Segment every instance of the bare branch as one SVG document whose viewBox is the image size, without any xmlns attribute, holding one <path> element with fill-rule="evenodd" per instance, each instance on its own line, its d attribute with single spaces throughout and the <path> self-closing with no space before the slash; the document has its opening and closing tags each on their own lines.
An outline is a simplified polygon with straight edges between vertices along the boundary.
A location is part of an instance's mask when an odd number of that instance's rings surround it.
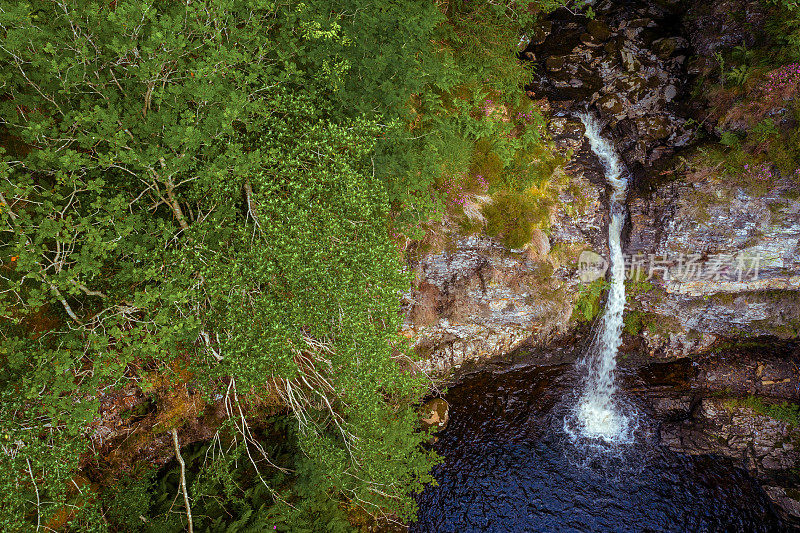
<svg viewBox="0 0 800 533">
<path fill-rule="evenodd" d="M 247 179 L 244 185 L 246 196 L 249 216 L 253 218 L 255 225 L 260 228 L 260 223 L 256 211 L 256 206 L 253 199 L 253 191 L 251 183 L 249 179 Z"/>
<path fill-rule="evenodd" d="M 53 291 L 56 295 L 62 305 L 69 316 L 79 324 L 82 324 L 82 322 L 72 309 L 71 307 L 57 286 L 48 279 L 46 277 L 44 273 L 40 274 L 42 281 L 48 284 Z"/>
<path fill-rule="evenodd" d="M 186 474 L 185 476 L 186 467 L 180 451 L 180 447 L 178 439 L 177 429 L 173 428 L 172 431 L 172 438 L 177 461 L 179 462 L 180 468 L 180 486 L 184 501 L 188 523 L 188 529 L 189 533 L 193 533 L 193 522 L 190 504 L 186 484 Z"/>
<path fill-rule="evenodd" d="M 145 119 L 150 106 L 151 98 L 155 83 L 151 81 L 148 83 L 147 88 L 144 99 L 144 102 L 142 110 L 142 114 Z"/>
<path fill-rule="evenodd" d="M 74 284 L 82 291 L 87 295 L 92 296 L 97 296 L 103 298 L 108 298 L 102 291 L 97 291 L 88 289 L 85 285 L 80 283 L 76 280 L 72 280 L 73 285 Z"/>
<path fill-rule="evenodd" d="M 183 231 L 187 231 L 189 227 L 179 203 L 174 193 L 174 186 L 170 177 L 166 183 L 166 191 L 170 207 L 172 208 L 180 226 Z M 164 164 L 162 158 L 162 165 Z"/>
<path fill-rule="evenodd" d="M 207 331 L 205 330 L 200 332 L 200 336 L 203 340 L 207 348 L 208 348 L 215 360 L 219 361 L 220 363 L 223 359 L 222 355 L 211 345 L 210 337 Z M 218 335 L 217 340 L 218 342 Z"/>
<path fill-rule="evenodd" d="M 32 471 L 30 461 L 27 457 L 26 460 L 29 473 L 32 480 L 36 495 L 37 515 L 37 526 L 36 530 L 39 531 L 41 526 L 40 496 L 39 495 L 38 487 L 36 483 L 35 478 Z"/>
</svg>

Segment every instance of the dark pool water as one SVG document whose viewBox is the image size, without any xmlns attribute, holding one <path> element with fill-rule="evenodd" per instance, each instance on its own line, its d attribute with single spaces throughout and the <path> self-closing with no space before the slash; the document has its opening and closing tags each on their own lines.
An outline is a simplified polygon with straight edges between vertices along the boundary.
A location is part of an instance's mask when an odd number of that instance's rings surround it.
<svg viewBox="0 0 800 533">
<path fill-rule="evenodd" d="M 447 459 L 435 472 L 439 486 L 427 488 L 419 498 L 419 520 L 411 529 L 416 532 L 639 531 L 668 532 L 721 531 L 781 531 L 786 529 L 761 489 L 745 472 L 724 459 L 705 456 L 693 457 L 675 454 L 658 446 L 648 425 L 642 422 L 640 442 L 609 451 L 596 451 L 570 441 L 561 428 L 574 386 L 568 370 L 564 368 L 517 371 L 503 375 L 483 374 L 451 390 L 446 397 L 451 405 L 451 422 L 433 447 Z"/>
</svg>

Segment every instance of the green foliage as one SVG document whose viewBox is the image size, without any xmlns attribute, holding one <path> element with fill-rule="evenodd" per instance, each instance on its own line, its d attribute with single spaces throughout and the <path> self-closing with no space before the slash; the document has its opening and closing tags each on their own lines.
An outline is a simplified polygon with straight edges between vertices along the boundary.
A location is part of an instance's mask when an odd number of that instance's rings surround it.
<svg viewBox="0 0 800 533">
<path fill-rule="evenodd" d="M 196 386 L 209 396 L 226 390 L 233 378 L 241 392 L 294 389 L 291 408 L 302 422 L 301 451 L 337 495 L 346 494 L 374 513 L 387 512 L 409 520 L 415 513 L 411 494 L 429 480 L 433 456 L 422 449 L 413 404 L 425 388 L 421 379 L 399 368 L 398 357 L 406 348 L 395 340 L 400 324 L 396 295 L 409 283 L 387 234 L 391 185 L 375 171 L 376 145 L 390 128 L 398 136 L 404 102 L 429 67 L 431 33 L 442 20 L 434 5 L 313 2 L 298 4 L 228 0 L 209 2 L 100 2 L 85 0 L 67 4 L 2 2 L 0 72 L 5 94 L 0 109 L 7 135 L 26 146 L 5 156 L 0 171 L 0 253 L 4 263 L 0 315 L 8 326 L 0 343 L 0 415 L 5 451 L 0 457 L 2 530 L 13 531 L 47 523 L 78 497 L 69 488 L 81 454 L 87 451 L 86 428 L 97 416 L 97 391 L 143 378 L 145 372 L 166 372 L 175 361 L 187 362 Z M 399 27 L 380 55 L 371 49 L 393 24 Z"/>
<path fill-rule="evenodd" d="M 543 186 L 556 164 L 542 138 L 544 122 L 522 91 L 530 73 L 514 59 L 518 33 L 557 2 L 529 2 L 524 10 L 505 2 L 449 2 L 444 13 L 436 3 L 335 0 L 282 1 L 204 0 L 191 2 L 78 0 L 64 4 L 0 0 L 0 114 L 5 152 L 0 167 L 0 321 L 0 422 L 0 526 L 4 532 L 58 526 L 71 519 L 102 529 L 105 519 L 132 528 L 138 517 L 122 519 L 124 512 L 159 507 L 135 481 L 121 483 L 127 495 L 103 515 L 87 490 L 72 490 L 81 455 L 88 458 L 87 428 L 98 416 L 98 393 L 165 375 L 210 397 L 237 392 L 244 401 L 264 395 L 280 396 L 293 416 L 297 477 L 290 483 L 271 478 L 296 503 L 298 529 L 334 527 L 338 502 L 348 501 L 368 513 L 414 519 L 413 493 L 427 484 L 436 457 L 424 449 L 414 405 L 426 383 L 399 365 L 409 349 L 396 336 L 401 323 L 396 297 L 409 283 L 388 233 L 388 223 L 411 236 L 442 206 L 443 194 L 433 194 L 444 173 L 467 173 L 484 143 L 497 168 L 490 185 L 507 212 L 490 216 L 491 231 L 513 243 L 525 242 L 533 225 L 542 224 L 546 203 L 531 189 Z M 194 501 L 232 490 L 231 477 L 193 479 Z M 220 519 L 220 528 L 262 522 L 273 515 L 252 503 L 253 518 Z M 321 501 L 331 502 L 328 527 L 313 519 Z M 178 515 L 165 520 L 164 528 L 180 527 Z M 479 110 L 494 99 L 489 114 Z"/>
<path fill-rule="evenodd" d="M 219 433 L 210 441 L 184 447 L 182 455 L 186 465 L 186 483 L 191 498 L 194 530 L 200 532 L 226 533 L 268 531 L 300 533 L 313 533 L 318 531 L 343 532 L 358 531 L 352 522 L 357 521 L 357 505 L 331 485 L 326 472 L 319 469 L 316 463 L 303 454 L 296 425 L 289 417 L 281 415 L 267 420 L 263 432 L 259 432 L 259 444 L 269 457 L 269 461 L 252 462 L 245 443 L 237 438 L 237 433 L 227 428 Z M 187 520 L 182 510 L 176 510 L 175 495 L 180 493 L 180 465 L 174 460 L 157 471 L 149 471 L 137 476 L 129 476 L 99 496 L 100 506 L 110 531 L 163 533 L 185 529 Z"/>
<path fill-rule="evenodd" d="M 716 60 L 719 67 L 720 75 L 720 82 L 724 87 L 725 73 L 725 58 L 722 52 L 716 51 L 718 52 L 714 52 L 714 59 Z"/>
<path fill-rule="evenodd" d="M 632 310 L 624 314 L 623 331 L 629 335 L 635 336 L 642 332 L 644 325 L 645 315 L 642 311 L 636 310 Z"/>
<path fill-rule="evenodd" d="M 776 11 L 768 21 L 768 30 L 778 45 L 772 48 L 778 62 L 800 61 L 800 4 L 795 0 L 766 0 L 771 4 L 776 6 Z"/>
<path fill-rule="evenodd" d="M 652 291 L 656 288 L 649 279 L 645 279 L 645 272 L 637 272 L 638 276 L 631 279 L 626 279 L 625 283 L 626 289 L 626 293 L 633 298 L 636 298 Z"/>
<path fill-rule="evenodd" d="M 800 138 L 800 130 L 790 121 L 782 120 L 780 127 L 768 114 L 774 107 L 795 97 L 800 53 L 800 8 L 794 0 L 767 0 L 774 7 L 767 10 L 768 16 L 759 46 L 752 48 L 743 45 L 716 52 L 714 56 L 720 67 L 721 77 L 718 85 L 709 84 L 707 80 L 699 80 L 693 96 L 698 98 L 704 94 L 720 102 L 718 112 L 739 122 L 744 121 L 751 125 L 746 134 L 720 131 L 720 142 L 726 149 L 706 151 L 714 164 L 722 163 L 726 178 L 756 194 L 764 194 L 776 178 L 775 169 L 784 177 L 794 176 L 800 164 L 800 150 L 797 142 Z M 725 88 L 725 81 L 733 82 L 731 87 Z"/>
<path fill-rule="evenodd" d="M 727 56 L 732 66 L 730 71 L 725 72 L 724 67 L 725 62 L 722 53 L 717 53 L 717 59 L 720 63 L 721 71 L 725 80 L 731 81 L 736 86 L 740 87 L 744 86 L 757 70 L 756 66 L 763 63 L 766 58 L 762 55 L 758 49 L 750 49 L 745 44 L 732 48 Z"/>
<path fill-rule="evenodd" d="M 765 118 L 754 126 L 748 133 L 748 138 L 750 138 L 757 143 L 762 143 L 779 134 L 779 131 L 772 118 Z"/>
<path fill-rule="evenodd" d="M 734 60 L 745 66 L 752 66 L 759 58 L 759 50 L 750 48 L 744 43 L 733 48 L 732 53 Z"/>
<path fill-rule="evenodd" d="M 738 135 L 733 132 L 729 131 L 723 131 L 720 135 L 720 144 L 729 148 L 739 148 L 741 145 L 741 141 Z"/>
<path fill-rule="evenodd" d="M 609 283 L 603 279 L 598 279 L 586 284 L 580 285 L 578 293 L 574 303 L 573 315 L 580 321 L 591 321 L 601 312 L 601 298 L 604 292 L 608 288 Z"/>
<path fill-rule="evenodd" d="M 640 334 L 645 330 L 652 335 L 664 330 L 664 318 L 638 309 L 632 309 L 624 314 L 623 329 L 628 335 L 635 336 Z"/>
<path fill-rule="evenodd" d="M 767 113 L 781 102 L 793 98 L 796 91 L 798 61 L 800 61 L 800 8 L 795 0 L 766 0 L 774 7 L 767 10 L 768 16 L 764 28 L 752 28 L 759 39 L 759 46 L 750 49 L 744 44 L 715 52 L 714 57 L 719 66 L 721 75 L 717 85 L 704 78 L 698 79 L 693 94 L 694 99 L 704 95 L 718 102 L 717 112 L 739 122 L 743 120 L 751 125 L 746 135 L 724 131 L 720 132 L 720 143 L 730 150 L 718 153 L 717 161 L 723 161 L 729 178 L 739 181 L 745 186 L 761 191 L 769 184 L 769 172 L 752 172 L 753 168 L 775 165 L 784 176 L 793 174 L 800 164 L 800 153 L 797 149 L 798 128 L 791 126 L 791 122 L 783 120 L 780 128 Z M 729 88 L 725 87 L 725 81 L 733 82 Z M 749 166 L 750 172 L 745 170 L 745 165 Z"/>
<path fill-rule="evenodd" d="M 739 86 L 743 86 L 751 75 L 751 68 L 747 65 L 741 65 L 736 67 L 735 67 L 729 72 L 725 73 L 725 77 L 730 81 Z"/>
<path fill-rule="evenodd" d="M 547 222 L 548 205 L 539 197 L 527 192 L 519 193 L 504 193 L 496 196 L 491 203 L 484 210 L 487 221 L 487 233 L 503 241 L 506 246 L 513 249 L 522 247 L 531 240 L 533 229 L 543 226 Z"/>
<path fill-rule="evenodd" d="M 663 334 L 680 329 L 674 318 L 659 315 L 645 310 L 642 302 L 646 300 L 652 302 L 662 297 L 663 289 L 655 285 L 650 280 L 645 279 L 646 273 L 639 272 L 637 278 L 626 279 L 625 283 L 628 306 L 625 311 L 623 321 L 623 331 L 629 335 L 635 336 L 641 334 L 645 331 L 652 335 Z"/>
<path fill-rule="evenodd" d="M 123 477 L 117 484 L 102 495 L 101 501 L 103 506 L 107 511 L 107 520 L 115 530 L 128 532 L 139 531 L 146 524 L 154 498 L 151 489 L 154 483 L 155 471 L 148 471 L 137 476 L 129 475 Z M 82 515 L 78 520 L 90 518 Z"/>
<path fill-rule="evenodd" d="M 781 403 L 768 403 L 758 396 L 750 395 L 745 398 L 730 401 L 730 406 L 740 406 L 749 408 L 757 413 L 788 424 L 793 427 L 800 427 L 800 405 L 794 403 L 790 403 L 785 401 Z"/>
<path fill-rule="evenodd" d="M 542 186 L 550 177 L 557 164 L 544 140 L 545 120 L 523 91 L 531 75 L 530 67 L 514 60 L 520 32 L 530 28 L 541 12 L 556 8 L 559 2 L 527 2 L 523 9 L 506 2 L 453 1 L 446 3 L 443 22 L 434 33 L 434 53 L 435 67 L 419 75 L 427 82 L 414 91 L 410 103 L 409 126 L 413 136 L 403 129 L 390 132 L 378 143 L 376 165 L 378 172 L 387 177 L 392 204 L 397 212 L 394 219 L 397 229 L 414 238 L 423 237 L 423 223 L 446 212 L 457 217 L 464 214 L 462 207 L 469 203 L 470 196 L 522 191 L 532 186 Z"/>
</svg>

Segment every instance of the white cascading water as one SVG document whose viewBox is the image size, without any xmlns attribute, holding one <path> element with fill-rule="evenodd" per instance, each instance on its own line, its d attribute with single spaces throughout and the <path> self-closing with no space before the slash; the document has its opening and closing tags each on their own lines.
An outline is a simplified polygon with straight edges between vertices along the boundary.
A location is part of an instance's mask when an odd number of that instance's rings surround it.
<svg viewBox="0 0 800 533">
<path fill-rule="evenodd" d="M 625 201 L 627 190 L 627 178 L 624 167 L 612 144 L 601 136 L 601 126 L 593 116 L 587 113 L 579 113 L 578 117 L 585 126 L 585 135 L 589 142 L 592 150 L 599 158 L 603 166 L 606 178 L 612 189 L 610 201 L 610 219 L 608 237 L 610 256 L 610 288 L 604 312 L 597 335 L 582 361 L 586 371 L 583 391 L 571 416 L 571 423 L 565 422 L 565 429 L 569 424 L 568 432 L 593 440 L 599 439 L 609 444 L 628 441 L 631 433 L 630 418 L 624 415 L 615 397 L 616 387 L 614 376 L 617 352 L 620 345 L 625 303 L 624 266 L 621 244 L 621 236 L 625 214 Z"/>
</svg>

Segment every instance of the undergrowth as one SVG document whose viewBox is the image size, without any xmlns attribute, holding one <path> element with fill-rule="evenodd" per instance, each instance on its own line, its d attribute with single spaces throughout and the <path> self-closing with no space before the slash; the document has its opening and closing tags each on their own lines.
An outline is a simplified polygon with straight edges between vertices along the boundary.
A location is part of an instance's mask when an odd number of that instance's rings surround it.
<svg viewBox="0 0 800 533">
<path fill-rule="evenodd" d="M 800 97 L 800 8 L 796 2 L 781 0 L 769 0 L 768 23 L 757 32 L 760 45 L 753 47 L 741 45 L 716 52 L 717 69 L 698 80 L 692 97 L 706 99 L 710 106 L 710 117 L 717 122 L 718 143 L 698 151 L 692 166 L 696 169 L 714 169 L 710 178 L 744 188 L 753 194 L 764 195 L 778 179 L 786 178 L 800 186 Z"/>
</svg>

